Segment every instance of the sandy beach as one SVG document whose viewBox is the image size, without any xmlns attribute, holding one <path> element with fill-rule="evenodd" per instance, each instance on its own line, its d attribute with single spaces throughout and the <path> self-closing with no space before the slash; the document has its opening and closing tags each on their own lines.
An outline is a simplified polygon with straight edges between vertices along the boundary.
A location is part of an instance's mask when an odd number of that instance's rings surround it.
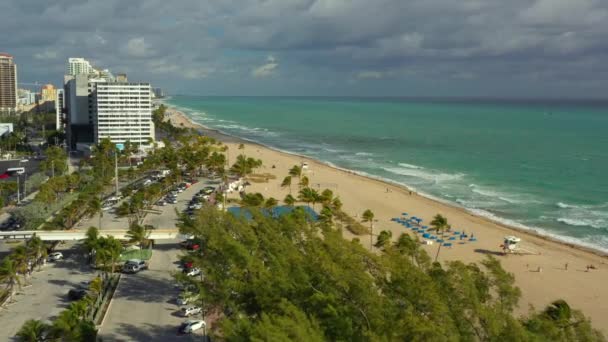
<svg viewBox="0 0 608 342">
<path fill-rule="evenodd" d="M 273 174 L 277 177 L 265 183 L 253 183 L 248 192 L 261 192 L 266 197 L 273 197 L 281 201 L 290 191 L 280 187 L 280 182 L 288 173 L 288 169 L 305 161 L 310 165 L 304 174 L 309 177 L 311 187 L 323 190 L 327 188 L 339 196 L 344 205 L 344 211 L 356 218 L 366 209 L 372 209 L 377 220 L 373 227 L 375 235 L 382 230 L 391 230 L 394 239 L 404 232 L 414 235 L 412 231 L 390 220 L 404 212 L 424 219 L 423 224 L 430 222 L 433 216 L 439 213 L 447 217 L 451 225 L 474 235 L 478 241 L 459 244 L 457 239 L 452 248 L 442 248 L 439 261 L 460 260 L 464 262 L 480 262 L 487 254 L 497 256 L 505 269 L 515 275 L 516 283 L 522 290 L 522 298 L 519 304 L 519 313 L 525 314 L 530 306 L 540 309 L 556 299 L 564 299 L 574 308 L 581 310 L 592 319 L 593 326 L 608 334 L 608 306 L 601 303 L 608 303 L 608 289 L 604 284 L 608 283 L 608 258 L 600 252 L 566 244 L 497 223 L 485 218 L 473 215 L 463 209 L 436 201 L 416 194 L 403 187 L 361 176 L 349 171 L 341 170 L 310 159 L 277 151 L 260 145 L 244 141 L 198 125 L 177 110 L 169 109 L 166 115 L 174 125 L 204 129 L 205 133 L 225 143 L 229 148 L 230 165 L 238 154 L 242 153 L 263 160 L 263 167 L 257 172 Z M 534 253 L 503 256 L 501 246 L 505 235 L 514 235 L 522 238 L 522 247 Z M 437 244 L 424 247 L 433 258 L 437 250 Z M 361 241 L 368 247 L 369 236 L 360 236 Z M 354 235 L 345 230 L 344 237 L 350 240 Z M 245 145 L 244 151 L 236 148 L 241 142 Z M 587 265 L 594 265 L 595 269 L 587 270 Z"/>
</svg>

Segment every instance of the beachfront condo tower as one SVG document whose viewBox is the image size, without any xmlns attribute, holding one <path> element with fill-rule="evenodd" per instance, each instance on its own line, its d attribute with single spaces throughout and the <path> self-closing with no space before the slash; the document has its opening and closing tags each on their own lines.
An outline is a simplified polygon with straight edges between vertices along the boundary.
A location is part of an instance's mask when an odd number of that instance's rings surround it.
<svg viewBox="0 0 608 342">
<path fill-rule="evenodd" d="M 127 141 L 143 146 L 147 146 L 155 139 L 154 126 L 152 118 L 151 87 L 149 83 L 100 82 L 95 84 L 93 95 L 95 105 L 94 130 L 95 142 L 99 143 L 103 138 L 108 138 L 115 143 L 123 143 Z"/>
<path fill-rule="evenodd" d="M 87 75 L 96 73 L 96 70 L 92 66 L 86 59 L 82 58 L 69 58 L 67 64 L 67 75 L 75 76 L 81 74 Z"/>
<path fill-rule="evenodd" d="M 17 86 L 17 67 L 11 55 L 4 53 L 0 53 L 0 112 L 5 112 L 12 113 L 16 112 L 18 99 Z"/>
</svg>

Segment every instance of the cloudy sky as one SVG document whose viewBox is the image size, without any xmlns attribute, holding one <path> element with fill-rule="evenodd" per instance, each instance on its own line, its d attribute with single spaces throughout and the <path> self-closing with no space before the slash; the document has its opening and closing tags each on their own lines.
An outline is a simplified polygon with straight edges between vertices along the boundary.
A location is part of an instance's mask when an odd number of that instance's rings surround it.
<svg viewBox="0 0 608 342">
<path fill-rule="evenodd" d="M 0 51 L 14 55 L 19 66 L 19 77 L 21 82 L 61 82 L 67 57 L 84 57 L 93 61 L 95 66 L 128 73 L 130 80 L 150 81 L 174 94 L 228 95 L 482 96 L 505 97 L 608 97 L 608 0 L 210 0 L 89 0 L 2 0 L 0 4 Z"/>
</svg>

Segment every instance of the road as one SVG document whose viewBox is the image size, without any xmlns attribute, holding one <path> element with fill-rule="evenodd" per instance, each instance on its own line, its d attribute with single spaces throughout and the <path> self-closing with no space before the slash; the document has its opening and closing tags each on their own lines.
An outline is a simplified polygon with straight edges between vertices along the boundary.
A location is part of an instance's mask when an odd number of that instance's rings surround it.
<svg viewBox="0 0 608 342">
<path fill-rule="evenodd" d="M 92 279 L 94 275 L 90 268 L 85 264 L 78 248 L 73 242 L 57 246 L 57 251 L 61 251 L 66 259 L 43 266 L 41 271 L 34 271 L 32 276 L 26 281 L 32 285 L 24 286 L 13 299 L 13 303 L 4 308 L 0 308 L 0 341 L 10 341 L 23 324 L 28 319 L 52 320 L 70 304 L 67 298 L 67 292 L 82 281 Z"/>
<path fill-rule="evenodd" d="M 165 241 L 155 244 L 153 256 L 150 261 L 150 269 L 136 274 L 123 275 L 108 312 L 99 332 L 99 336 L 105 341 L 194 341 L 203 337 L 199 334 L 187 336 L 177 336 L 177 330 L 180 324 L 187 319 L 178 316 L 179 308 L 175 301 L 180 291 L 174 287 L 175 282 L 171 276 L 171 272 L 178 271 L 177 262 L 180 251 L 177 240 L 172 241 Z"/>
</svg>

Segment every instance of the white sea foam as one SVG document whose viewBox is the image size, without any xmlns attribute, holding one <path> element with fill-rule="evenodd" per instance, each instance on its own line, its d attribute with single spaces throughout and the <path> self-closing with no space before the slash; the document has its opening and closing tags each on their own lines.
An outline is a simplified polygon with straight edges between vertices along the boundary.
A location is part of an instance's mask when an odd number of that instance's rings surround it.
<svg viewBox="0 0 608 342">
<path fill-rule="evenodd" d="M 434 183 L 454 181 L 462 179 L 466 175 L 461 173 L 455 174 L 442 173 L 429 171 L 424 171 L 421 169 L 415 169 L 404 167 L 397 168 L 393 167 L 384 167 L 383 169 L 388 172 L 395 174 L 412 177 L 434 182 Z"/>
<path fill-rule="evenodd" d="M 557 205 L 560 209 L 554 218 L 557 221 L 568 225 L 582 227 L 580 226 L 585 226 L 597 229 L 603 229 L 608 230 L 608 203 L 593 205 L 575 205 L 558 202 Z"/>
<path fill-rule="evenodd" d="M 558 202 L 557 205 L 560 208 L 565 208 L 563 209 L 574 207 L 572 206 L 562 202 Z"/>
<path fill-rule="evenodd" d="M 411 164 L 405 163 L 398 163 L 398 165 L 406 168 L 415 169 L 423 169 L 423 167 Z"/>
<path fill-rule="evenodd" d="M 373 153 L 363 152 L 359 152 L 355 153 L 355 155 L 360 156 L 371 156 L 375 155 Z"/>
</svg>

